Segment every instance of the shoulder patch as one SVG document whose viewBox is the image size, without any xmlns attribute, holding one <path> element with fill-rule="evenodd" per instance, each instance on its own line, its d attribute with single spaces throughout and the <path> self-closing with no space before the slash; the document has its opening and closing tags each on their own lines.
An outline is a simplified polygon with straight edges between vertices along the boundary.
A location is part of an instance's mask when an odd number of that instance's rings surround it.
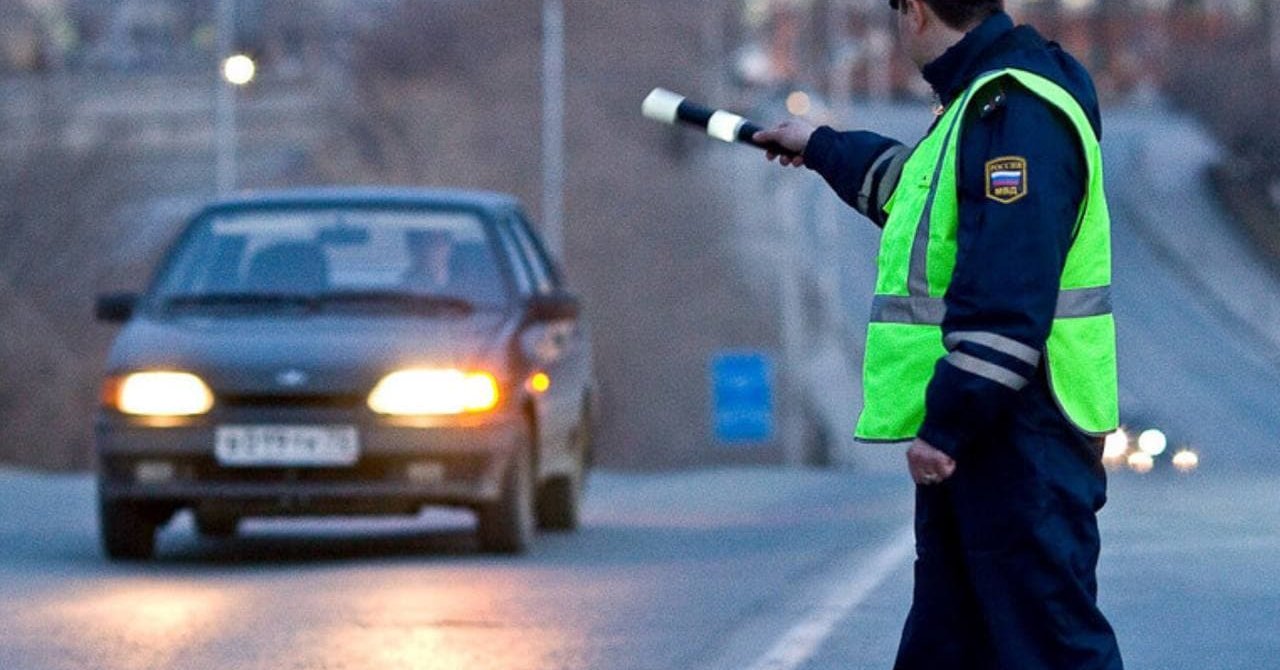
<svg viewBox="0 0 1280 670">
<path fill-rule="evenodd" d="M 1013 203 L 1026 195 L 1028 187 L 1028 166 L 1027 161 L 1024 157 L 1014 156 L 1007 156 L 994 159 L 986 163 L 986 194 L 989 199 L 1005 204 Z"/>
</svg>

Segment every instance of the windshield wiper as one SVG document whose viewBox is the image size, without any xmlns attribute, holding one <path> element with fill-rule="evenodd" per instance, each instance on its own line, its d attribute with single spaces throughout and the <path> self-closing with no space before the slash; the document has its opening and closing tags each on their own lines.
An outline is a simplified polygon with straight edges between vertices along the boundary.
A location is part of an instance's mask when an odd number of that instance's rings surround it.
<svg viewBox="0 0 1280 670">
<path fill-rule="evenodd" d="M 475 310 L 475 306 L 471 301 L 454 296 L 435 294 L 429 294 L 392 290 L 361 290 L 323 293 L 314 297 L 321 304 L 346 303 L 382 303 L 418 309 L 435 310 L 449 310 L 469 313 Z"/>
<path fill-rule="evenodd" d="M 170 307 L 203 306 L 295 306 L 312 308 L 317 304 L 314 296 L 305 294 L 283 294 L 252 292 L 217 292 L 215 293 L 181 294 L 167 297 L 164 304 Z"/>
</svg>

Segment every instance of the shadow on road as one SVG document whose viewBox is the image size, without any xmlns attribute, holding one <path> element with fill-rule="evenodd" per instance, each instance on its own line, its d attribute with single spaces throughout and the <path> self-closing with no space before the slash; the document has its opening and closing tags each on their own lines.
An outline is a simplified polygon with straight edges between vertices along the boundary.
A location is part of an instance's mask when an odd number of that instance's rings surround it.
<svg viewBox="0 0 1280 670">
<path fill-rule="evenodd" d="M 432 558 L 479 555 L 471 527 L 455 523 L 441 524 L 419 518 L 391 519 L 344 519 L 328 521 L 247 521 L 245 530 L 237 537 L 222 539 L 204 538 L 197 534 L 186 515 L 180 515 L 160 536 L 155 562 L 162 564 L 213 564 L 296 565 L 385 558 Z"/>
</svg>

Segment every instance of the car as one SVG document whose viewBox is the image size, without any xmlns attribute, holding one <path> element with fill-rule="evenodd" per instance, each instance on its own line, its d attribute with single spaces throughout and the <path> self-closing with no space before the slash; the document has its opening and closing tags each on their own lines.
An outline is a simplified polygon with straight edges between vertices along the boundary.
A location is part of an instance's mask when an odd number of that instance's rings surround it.
<svg viewBox="0 0 1280 670">
<path fill-rule="evenodd" d="M 540 529 L 573 530 L 579 523 L 582 489 L 591 462 L 596 402 L 589 333 L 580 304 L 515 198 L 496 193 L 426 189 L 348 188 L 264 192 L 213 202 L 195 215 L 169 249 L 144 293 L 98 295 L 96 317 L 122 326 L 109 353 L 94 433 L 102 546 L 110 559 L 144 559 L 154 556 L 156 532 L 179 510 L 192 509 L 198 532 L 215 538 L 234 535 L 245 517 L 418 513 L 424 506 L 454 506 L 474 510 L 479 547 L 494 553 L 522 553 Z"/>
</svg>

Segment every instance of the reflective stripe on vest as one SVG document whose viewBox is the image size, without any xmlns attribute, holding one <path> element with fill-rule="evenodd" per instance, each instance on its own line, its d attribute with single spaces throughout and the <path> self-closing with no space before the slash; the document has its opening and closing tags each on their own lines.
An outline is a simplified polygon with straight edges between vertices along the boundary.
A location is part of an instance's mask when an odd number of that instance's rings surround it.
<svg viewBox="0 0 1280 670">
<path fill-rule="evenodd" d="M 1041 362 L 1038 351 L 1032 362 L 1028 347 L 991 333 L 952 334 L 951 342 L 943 343 L 941 325 L 945 316 L 944 297 L 954 271 L 959 220 L 957 186 L 958 145 L 964 113 L 977 91 L 996 78 L 1008 76 L 1064 113 L 1076 128 L 1087 162 L 1089 181 L 1078 218 L 1076 235 L 1064 265 L 1053 326 L 1043 357 L 1053 394 L 1065 416 L 1081 430 L 1095 435 L 1110 432 L 1118 425 L 1115 341 L 1110 295 L 1110 223 L 1104 190 L 1100 147 L 1086 115 L 1072 96 L 1054 82 L 1024 71 L 1009 69 L 982 75 L 952 105 L 907 160 L 896 188 L 885 208 L 889 215 L 881 241 L 876 294 L 873 304 L 864 363 L 864 408 L 858 424 L 857 438 L 868 441 L 905 441 L 913 438 L 924 420 L 925 390 L 939 360 L 946 356 L 948 364 L 1016 389 L 1024 387 L 1028 380 L 1013 372 L 954 350 L 961 335 L 1034 364 Z"/>
</svg>

